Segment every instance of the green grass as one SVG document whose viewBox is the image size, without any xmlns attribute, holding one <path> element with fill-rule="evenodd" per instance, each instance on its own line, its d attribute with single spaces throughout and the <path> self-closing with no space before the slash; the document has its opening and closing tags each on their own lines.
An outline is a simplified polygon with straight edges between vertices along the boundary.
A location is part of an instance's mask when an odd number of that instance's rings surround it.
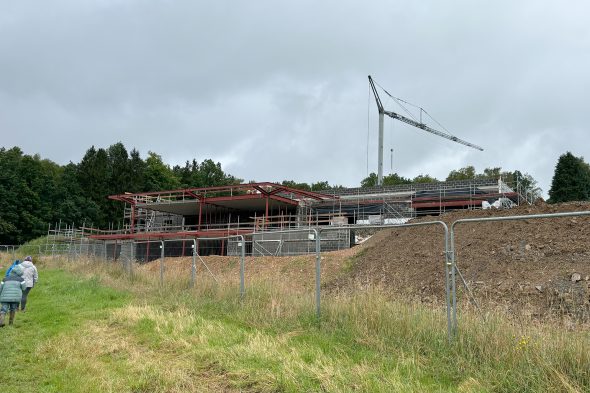
<svg viewBox="0 0 590 393">
<path fill-rule="evenodd" d="M 177 392 L 206 391 L 299 392 L 304 391 L 349 392 L 537 392 L 590 391 L 590 338 L 587 332 L 568 332 L 554 326 L 513 326 L 497 316 L 484 325 L 477 316 L 462 314 L 460 338 L 451 346 L 447 342 L 444 313 L 439 309 L 391 301 L 378 292 L 324 298 L 321 325 L 314 318 L 312 296 L 289 296 L 277 285 L 251 284 L 246 298 L 240 302 L 237 288 L 213 285 L 192 291 L 177 286 L 161 288 L 157 285 L 158 273 L 150 274 L 138 270 L 130 280 L 114 265 L 79 264 L 62 266 L 70 272 L 53 268 L 41 268 L 41 283 L 30 294 L 30 312 L 17 315 L 16 327 L 0 329 L 0 357 L 3 369 L 12 370 L 0 386 L 11 392 Z"/>
<path fill-rule="evenodd" d="M 58 369 L 51 352 L 43 352 L 42 347 L 56 338 L 75 334 L 77 329 L 81 329 L 89 323 L 105 320 L 113 308 L 120 307 L 129 300 L 129 296 L 123 292 L 100 285 L 98 279 L 81 279 L 61 270 L 41 270 L 40 283 L 29 293 L 28 309 L 26 313 L 17 312 L 14 326 L 6 326 L 0 330 L 0 353 L 2 373 L 2 391 L 19 392 L 50 392 L 71 391 L 65 388 L 84 376 L 71 374 Z"/>
</svg>

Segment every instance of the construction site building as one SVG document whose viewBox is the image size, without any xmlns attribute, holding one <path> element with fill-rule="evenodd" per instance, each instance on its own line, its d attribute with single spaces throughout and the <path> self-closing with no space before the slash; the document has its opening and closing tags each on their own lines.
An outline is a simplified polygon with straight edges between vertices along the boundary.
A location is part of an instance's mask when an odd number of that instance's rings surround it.
<svg viewBox="0 0 590 393">
<path fill-rule="evenodd" d="M 295 255 L 314 252 L 315 242 L 304 229 L 328 225 L 339 227 L 338 231 L 321 231 L 321 251 L 327 251 L 348 248 L 355 244 L 355 230 L 364 225 L 399 224 L 422 215 L 437 215 L 454 209 L 478 209 L 492 207 L 507 208 L 527 200 L 518 190 L 497 179 L 470 180 L 361 188 L 336 188 L 319 192 L 305 191 L 274 183 L 252 183 L 214 187 L 113 195 L 109 199 L 122 202 L 122 224 L 116 229 L 99 229 L 86 226 L 75 230 L 73 225 L 67 227 L 67 234 L 60 228 L 49 229 L 48 238 L 68 240 L 81 248 L 86 244 L 94 244 L 93 250 L 106 257 L 116 259 L 122 254 L 133 255 L 134 259 L 146 261 L 160 257 L 160 240 L 167 240 L 166 256 L 179 256 L 192 255 L 193 239 L 198 239 L 199 255 L 231 255 L 238 252 L 237 238 L 226 238 L 242 234 L 246 240 L 246 253 L 250 255 Z"/>
</svg>

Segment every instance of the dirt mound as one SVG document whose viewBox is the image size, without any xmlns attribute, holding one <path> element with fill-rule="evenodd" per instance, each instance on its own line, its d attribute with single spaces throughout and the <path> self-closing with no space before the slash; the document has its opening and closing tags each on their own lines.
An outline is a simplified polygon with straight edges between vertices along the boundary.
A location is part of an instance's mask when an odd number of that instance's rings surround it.
<svg viewBox="0 0 590 393">
<path fill-rule="evenodd" d="M 549 314 L 566 315 L 586 321 L 590 319 L 589 293 L 590 279 L 590 229 L 590 217 L 568 217 L 560 218 L 496 222 L 459 224 L 456 228 L 456 254 L 457 264 L 478 302 L 505 306 L 512 313 L 540 316 Z M 423 227 L 391 229 L 379 232 L 366 242 L 363 249 L 352 259 L 350 274 L 343 276 L 331 283 L 330 288 L 344 289 L 363 287 L 369 285 L 378 285 L 398 294 L 427 302 L 444 302 L 444 240 L 442 228 L 435 226 Z M 468 218 L 552 213 L 590 210 L 590 203 L 575 203 L 555 205 L 541 203 L 533 206 L 521 206 L 510 210 L 458 211 L 436 217 L 422 218 L 416 221 L 444 220 L 448 225 L 459 219 Z"/>
<path fill-rule="evenodd" d="M 565 316 L 584 321 L 590 321 L 589 287 L 590 283 L 590 217 L 567 217 L 561 218 L 461 224 L 456 227 L 456 257 L 458 266 L 478 302 L 483 306 L 500 307 L 511 314 L 538 317 L 550 315 Z M 322 287 L 331 292 L 363 289 L 369 286 L 378 286 L 398 297 L 430 303 L 442 304 L 444 300 L 444 238 L 441 226 L 407 227 L 379 231 L 361 245 L 351 249 L 322 254 Z M 265 282 L 280 289 L 302 294 L 313 294 L 315 282 L 315 255 L 281 257 L 247 257 L 246 262 L 246 286 L 256 282 Z M 458 219 L 467 218 L 539 214 L 590 210 L 590 203 L 574 203 L 555 205 L 541 203 L 533 206 L 522 206 L 507 210 L 454 211 L 441 216 L 421 218 L 413 222 L 442 220 L 449 225 Z M 237 257 L 210 256 L 202 259 L 218 281 L 236 285 L 239 281 L 239 261 Z M 190 277 L 191 258 L 165 258 L 165 279 Z M 211 280 L 211 275 L 199 260 L 197 280 Z M 458 277 L 457 286 L 461 304 L 467 304 L 466 292 Z M 155 261 L 140 268 L 159 272 L 159 262 Z"/>
</svg>

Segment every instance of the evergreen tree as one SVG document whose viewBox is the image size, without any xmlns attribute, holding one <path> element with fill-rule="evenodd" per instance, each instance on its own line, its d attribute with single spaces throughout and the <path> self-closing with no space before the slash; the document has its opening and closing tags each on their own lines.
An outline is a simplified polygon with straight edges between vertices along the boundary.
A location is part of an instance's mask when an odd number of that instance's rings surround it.
<svg viewBox="0 0 590 393">
<path fill-rule="evenodd" d="M 108 195 L 112 195 L 121 194 L 129 191 L 130 184 L 129 157 L 126 149 L 122 143 L 120 142 L 112 145 L 106 150 L 108 158 Z M 106 215 L 111 221 L 113 217 L 121 218 L 123 208 L 119 202 L 106 199 L 105 196 L 106 206 Z"/>
<path fill-rule="evenodd" d="M 130 181 L 129 161 L 129 157 L 126 149 L 122 143 L 118 142 L 107 149 L 109 173 L 109 194 L 120 194 L 129 191 Z"/>
<path fill-rule="evenodd" d="M 182 188 L 186 188 L 199 187 L 198 183 L 193 180 L 194 167 L 196 167 L 196 162 L 197 161 L 193 160 L 193 165 L 187 160 L 183 167 L 177 165 L 173 167 L 172 171 L 179 180 Z"/>
<path fill-rule="evenodd" d="M 110 177 L 109 168 L 110 170 L 108 154 L 106 150 L 102 148 L 96 150 L 93 145 L 86 153 L 79 165 L 78 176 L 79 183 L 84 196 L 98 206 L 98 211 L 94 222 L 97 227 L 106 227 L 112 218 L 109 215 L 109 203 L 107 198 L 110 188 L 109 183 Z"/>
<path fill-rule="evenodd" d="M 129 173 L 129 188 L 127 191 L 134 193 L 145 191 L 148 191 L 145 186 L 146 184 L 145 176 L 146 168 L 146 164 L 144 160 L 140 157 L 140 153 L 134 148 L 130 153 L 130 158 L 128 163 Z"/>
<path fill-rule="evenodd" d="M 54 222 L 60 220 L 67 222 L 75 223 L 79 225 L 85 224 L 90 225 L 90 223 L 98 223 L 100 215 L 98 205 L 84 194 L 78 180 L 78 166 L 70 162 L 62 168 L 59 180 L 57 198 L 62 202 L 57 206 L 55 218 L 51 221 Z"/>
<path fill-rule="evenodd" d="M 571 201 L 584 201 L 590 199 L 590 168 L 588 164 L 584 162 L 583 158 L 574 156 L 570 151 L 560 156 L 556 165 L 550 191 L 549 192 L 549 203 L 555 203 Z"/>
</svg>

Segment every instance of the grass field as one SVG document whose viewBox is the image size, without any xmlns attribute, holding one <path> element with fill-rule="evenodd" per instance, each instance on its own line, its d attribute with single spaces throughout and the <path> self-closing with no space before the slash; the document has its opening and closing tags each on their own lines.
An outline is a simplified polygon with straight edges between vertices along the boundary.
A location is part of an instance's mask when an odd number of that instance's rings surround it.
<svg viewBox="0 0 590 393">
<path fill-rule="evenodd" d="M 376 290 L 350 296 L 328 296 L 324 299 L 321 324 L 313 317 L 313 296 L 290 296 L 285 286 L 250 283 L 246 298 L 240 302 L 237 288 L 203 283 L 197 290 L 188 290 L 186 280 L 170 278 L 163 289 L 157 283 L 157 274 L 139 270 L 130 278 L 119 267 L 106 264 L 53 262 L 40 265 L 40 283 L 31 291 L 29 312 L 17 315 L 15 327 L 0 328 L 1 392 L 194 392 L 208 391 L 365 392 L 590 392 L 590 336 L 587 331 L 568 332 L 558 326 L 513 325 L 493 316 L 486 324 L 470 314 L 462 315 L 460 338 L 450 346 L 447 341 L 444 315 L 441 309 L 389 301 Z"/>
</svg>

